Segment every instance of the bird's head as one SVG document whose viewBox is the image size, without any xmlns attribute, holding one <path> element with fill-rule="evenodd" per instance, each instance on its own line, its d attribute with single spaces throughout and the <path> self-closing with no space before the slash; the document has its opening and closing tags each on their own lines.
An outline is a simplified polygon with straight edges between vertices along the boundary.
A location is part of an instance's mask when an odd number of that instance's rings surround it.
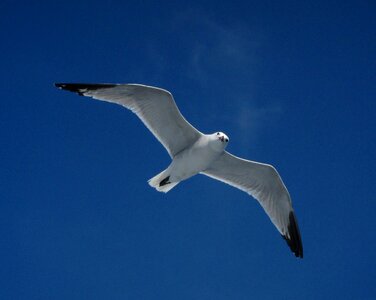
<svg viewBox="0 0 376 300">
<path fill-rule="evenodd" d="M 217 150 L 221 151 L 225 149 L 228 144 L 229 140 L 228 136 L 222 132 L 216 132 L 211 135 L 211 139 L 213 147 Z"/>
</svg>

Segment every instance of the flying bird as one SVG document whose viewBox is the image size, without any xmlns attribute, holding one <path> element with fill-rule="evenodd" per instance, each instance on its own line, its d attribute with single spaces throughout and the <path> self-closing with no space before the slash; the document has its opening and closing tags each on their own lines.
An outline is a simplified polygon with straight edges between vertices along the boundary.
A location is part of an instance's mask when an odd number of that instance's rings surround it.
<svg viewBox="0 0 376 300">
<path fill-rule="evenodd" d="M 255 198 L 263 208 L 296 257 L 303 258 L 303 247 L 299 229 L 289 193 L 277 171 L 273 166 L 244 159 L 235 156 L 225 150 L 229 142 L 229 137 L 221 131 L 210 134 L 204 134 L 192 126 L 181 114 L 175 102 L 171 93 L 166 90 L 154 87 L 137 84 L 92 84 L 70 83 L 56 83 L 55 87 L 99 100 L 115 103 L 121 105 L 135 113 L 166 149 L 172 160 L 171 164 L 164 170 L 149 180 L 149 184 L 158 191 L 166 193 L 182 181 L 187 179 L 197 174 L 202 174 L 226 183 L 247 193 Z"/>
</svg>

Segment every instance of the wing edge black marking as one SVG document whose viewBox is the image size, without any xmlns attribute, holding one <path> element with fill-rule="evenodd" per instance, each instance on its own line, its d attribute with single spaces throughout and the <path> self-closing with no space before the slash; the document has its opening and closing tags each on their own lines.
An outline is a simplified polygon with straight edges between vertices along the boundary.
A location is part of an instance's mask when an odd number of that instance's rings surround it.
<svg viewBox="0 0 376 300">
<path fill-rule="evenodd" d="M 117 86 L 117 84 L 109 84 L 103 83 L 97 84 L 89 83 L 91 84 L 81 83 L 54 83 L 55 87 L 72 92 L 74 92 L 81 96 L 83 96 L 85 92 L 90 91 L 94 91 L 94 90 L 110 88 Z"/>
<path fill-rule="evenodd" d="M 293 211 L 292 210 L 289 214 L 289 218 L 288 231 L 289 237 L 286 235 L 282 235 L 282 236 L 286 241 L 291 250 L 295 255 L 295 256 L 299 258 L 303 258 L 303 248 L 302 241 L 296 217 Z"/>
</svg>

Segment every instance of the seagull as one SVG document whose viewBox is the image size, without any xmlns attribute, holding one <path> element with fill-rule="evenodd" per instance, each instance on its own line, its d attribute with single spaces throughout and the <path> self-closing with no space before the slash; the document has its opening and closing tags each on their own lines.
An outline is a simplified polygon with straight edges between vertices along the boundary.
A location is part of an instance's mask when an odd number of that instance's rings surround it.
<svg viewBox="0 0 376 300">
<path fill-rule="evenodd" d="M 166 149 L 172 160 L 168 167 L 148 181 L 149 185 L 158 191 L 166 193 L 182 181 L 187 179 L 197 174 L 202 174 L 230 185 L 247 193 L 256 199 L 265 211 L 296 257 L 303 258 L 303 249 L 301 236 L 289 193 L 281 178 L 275 168 L 271 165 L 248 160 L 240 158 L 230 153 L 225 150 L 229 142 L 229 136 L 219 131 L 212 134 L 203 134 L 189 123 L 181 114 L 170 92 L 160 88 L 138 84 L 97 84 L 67 83 L 55 83 L 55 87 L 99 100 L 121 105 L 135 113 L 157 139 Z"/>
</svg>

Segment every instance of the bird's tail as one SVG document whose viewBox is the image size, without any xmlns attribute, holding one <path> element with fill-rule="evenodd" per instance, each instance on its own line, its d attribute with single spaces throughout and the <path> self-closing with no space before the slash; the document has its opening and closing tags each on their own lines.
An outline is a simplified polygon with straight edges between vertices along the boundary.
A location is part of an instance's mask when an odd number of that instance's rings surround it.
<svg viewBox="0 0 376 300">
<path fill-rule="evenodd" d="M 180 182 L 170 182 L 169 180 L 170 178 L 169 173 L 169 169 L 166 169 L 157 175 L 152 178 L 148 180 L 149 185 L 157 190 L 157 191 L 166 193 L 169 191 L 179 183 Z"/>
</svg>

